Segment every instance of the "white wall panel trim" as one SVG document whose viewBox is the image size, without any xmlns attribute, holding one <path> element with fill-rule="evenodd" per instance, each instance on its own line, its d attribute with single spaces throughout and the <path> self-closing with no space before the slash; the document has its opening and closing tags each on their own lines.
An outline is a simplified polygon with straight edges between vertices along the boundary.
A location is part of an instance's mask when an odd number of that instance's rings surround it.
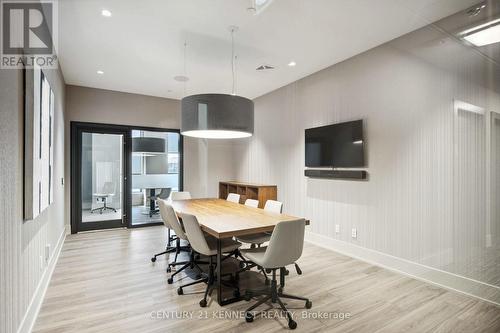
<svg viewBox="0 0 500 333">
<path fill-rule="evenodd" d="M 314 245 L 352 257 L 374 265 L 378 266 L 407 275 L 416 279 L 433 284 L 455 291 L 498 305 L 500 305 L 500 288 L 496 286 L 461 276 L 417 263 L 359 246 L 346 242 L 327 237 L 323 235 L 307 231 L 305 237 L 306 241 Z"/>
<path fill-rule="evenodd" d="M 42 304 L 52 276 L 62 249 L 67 233 L 65 227 L 61 233 L 55 248 L 49 261 L 45 269 L 25 314 L 17 331 L 18 333 L 31 332 L 36 320 Z"/>
</svg>

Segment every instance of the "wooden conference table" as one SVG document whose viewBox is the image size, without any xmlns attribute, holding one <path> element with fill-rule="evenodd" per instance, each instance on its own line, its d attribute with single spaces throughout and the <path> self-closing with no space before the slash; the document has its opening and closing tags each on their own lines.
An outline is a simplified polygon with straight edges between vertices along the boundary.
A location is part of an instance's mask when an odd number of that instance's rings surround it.
<svg viewBox="0 0 500 333">
<path fill-rule="evenodd" d="M 196 216 L 202 230 L 207 233 L 217 238 L 217 300 L 220 305 L 228 304 L 240 300 L 240 298 L 223 299 L 221 289 L 221 261 L 222 257 L 221 248 L 221 239 L 253 234 L 263 232 L 271 232 L 277 223 L 283 221 L 295 220 L 299 218 L 290 215 L 273 213 L 257 208 L 250 207 L 220 199 L 192 199 L 188 200 L 173 201 L 172 205 L 176 213 L 186 213 Z M 305 224 L 309 224 L 308 219 Z"/>
</svg>

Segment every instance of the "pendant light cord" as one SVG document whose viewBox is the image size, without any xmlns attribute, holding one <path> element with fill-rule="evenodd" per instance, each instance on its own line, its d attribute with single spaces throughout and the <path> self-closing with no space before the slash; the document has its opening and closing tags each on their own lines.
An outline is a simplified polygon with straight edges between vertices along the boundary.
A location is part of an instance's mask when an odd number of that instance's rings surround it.
<svg viewBox="0 0 500 333">
<path fill-rule="evenodd" d="M 187 42 L 185 39 L 184 44 L 184 57 L 183 72 L 184 77 L 187 77 L 187 63 L 186 59 L 187 55 Z M 183 87 L 183 93 L 185 97 L 187 94 L 187 83 L 185 79 Z"/>
<path fill-rule="evenodd" d="M 235 63 L 234 44 L 234 36 L 235 28 L 232 28 L 231 31 L 231 45 L 232 51 L 231 55 L 232 73 L 232 95 L 235 95 L 236 93 L 236 76 Z"/>
</svg>

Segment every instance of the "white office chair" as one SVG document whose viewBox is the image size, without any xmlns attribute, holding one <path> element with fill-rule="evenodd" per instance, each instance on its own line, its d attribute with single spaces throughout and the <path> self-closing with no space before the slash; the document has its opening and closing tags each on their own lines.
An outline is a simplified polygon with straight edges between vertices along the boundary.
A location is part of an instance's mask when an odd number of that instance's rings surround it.
<svg viewBox="0 0 500 333">
<path fill-rule="evenodd" d="M 183 191 L 179 192 L 171 192 L 170 198 L 172 201 L 181 200 L 187 200 L 191 199 L 191 195 L 190 192 L 186 191 Z"/>
<path fill-rule="evenodd" d="M 269 241 L 272 233 L 263 232 L 265 233 L 257 233 L 259 234 L 241 236 L 237 238 L 238 241 L 251 244 L 252 247 L 259 246 L 264 243 Z M 280 214 L 282 211 L 282 203 L 278 201 L 272 200 L 267 200 L 265 205 L 264 210 L 271 212 Z"/>
<path fill-rule="evenodd" d="M 184 265 L 169 277 L 167 281 L 169 284 L 173 284 L 173 277 L 188 267 L 196 267 L 201 275 L 202 269 L 197 265 L 202 264 L 208 264 L 208 262 L 196 261 L 194 253 L 189 246 L 180 246 L 180 240 L 188 241 L 188 239 L 184 232 L 183 228 L 172 206 L 167 203 L 167 201 L 158 198 L 158 203 L 161 216 L 166 226 L 172 228 L 177 236 L 176 240 L 175 255 L 174 262 L 168 264 L 167 268 L 167 272 L 171 272 L 171 266 Z M 182 251 L 190 251 L 190 260 L 182 262 L 177 262 L 177 255 Z"/>
<path fill-rule="evenodd" d="M 231 202 L 238 203 L 240 202 L 240 195 L 238 194 L 233 193 L 229 193 L 226 200 Z"/>
<path fill-rule="evenodd" d="M 253 207 L 254 208 L 258 208 L 259 202 L 258 200 L 252 199 L 246 199 L 245 203 L 243 203 L 247 206 Z"/>
<path fill-rule="evenodd" d="M 215 276 L 215 269 L 214 258 L 217 254 L 217 239 L 209 235 L 203 233 L 197 219 L 194 215 L 186 214 L 180 214 L 184 226 L 185 232 L 193 250 L 201 254 L 209 257 L 209 274 L 204 273 L 202 278 L 196 281 L 180 286 L 177 291 L 179 295 L 183 295 L 183 288 L 200 283 L 208 283 L 204 294 L 204 298 L 199 303 L 201 307 L 206 307 L 207 303 L 207 297 L 210 292 L 215 286 L 215 280 L 222 277 Z M 230 254 L 221 260 L 224 260 L 231 256 L 242 244 L 231 239 L 223 239 L 222 241 L 221 248 L 223 253 L 228 253 Z"/>
<path fill-rule="evenodd" d="M 312 306 L 312 302 L 306 298 L 283 293 L 283 289 L 277 287 L 276 270 L 280 268 L 280 279 L 284 282 L 284 267 L 294 263 L 301 256 L 303 248 L 305 227 L 305 219 L 298 219 L 290 221 L 284 221 L 277 224 L 273 232 L 268 246 L 253 249 L 241 250 L 242 254 L 251 261 L 264 269 L 272 271 L 272 276 L 271 285 L 261 290 L 247 291 L 244 298 L 249 301 L 253 295 L 267 295 L 261 299 L 245 311 L 245 318 L 247 322 L 252 322 L 254 318 L 252 311 L 260 305 L 270 300 L 273 303 L 278 303 L 281 308 L 287 315 L 289 328 L 294 330 L 298 324 L 293 320 L 292 316 L 280 299 L 285 298 L 305 301 L 305 307 L 309 310 Z"/>
<path fill-rule="evenodd" d="M 107 200 L 115 195 L 115 183 L 113 182 L 105 182 L 102 187 L 102 191 L 97 193 L 93 193 L 93 196 L 97 198 L 98 202 L 100 199 L 103 203 L 103 206 L 91 210 L 91 213 L 93 213 L 98 210 L 100 214 L 109 210 L 113 211 L 114 212 L 118 212 L 115 208 L 107 206 Z"/>
<path fill-rule="evenodd" d="M 273 200 L 267 200 L 264 207 L 264 210 L 271 212 L 278 213 L 278 214 L 282 213 L 282 206 L 283 206 L 282 202 L 277 201 Z"/>
</svg>

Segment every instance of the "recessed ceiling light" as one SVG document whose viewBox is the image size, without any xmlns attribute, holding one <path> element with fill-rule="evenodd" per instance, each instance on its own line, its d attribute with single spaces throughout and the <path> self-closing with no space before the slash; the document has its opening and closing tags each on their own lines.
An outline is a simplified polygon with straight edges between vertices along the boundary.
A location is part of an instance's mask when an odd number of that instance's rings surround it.
<svg viewBox="0 0 500 333">
<path fill-rule="evenodd" d="M 459 34 L 462 38 L 475 45 L 476 46 L 483 46 L 491 44 L 500 42 L 500 19 L 495 19 L 495 20 L 488 22 L 466 30 Z"/>
<path fill-rule="evenodd" d="M 102 75 L 105 73 L 101 70 L 99 70 L 98 69 L 97 74 Z"/>
<path fill-rule="evenodd" d="M 271 4 L 273 0 L 253 0 L 252 2 L 252 6 L 249 8 L 248 9 L 256 14 L 260 14 L 265 8 Z"/>
<path fill-rule="evenodd" d="M 107 17 L 111 17 L 112 15 L 112 14 L 109 10 L 105 9 L 104 8 L 101 12 L 102 16 Z"/>
<path fill-rule="evenodd" d="M 296 62 L 294 61 L 292 61 L 288 63 L 289 68 L 290 67 L 292 67 L 296 66 Z"/>
</svg>

